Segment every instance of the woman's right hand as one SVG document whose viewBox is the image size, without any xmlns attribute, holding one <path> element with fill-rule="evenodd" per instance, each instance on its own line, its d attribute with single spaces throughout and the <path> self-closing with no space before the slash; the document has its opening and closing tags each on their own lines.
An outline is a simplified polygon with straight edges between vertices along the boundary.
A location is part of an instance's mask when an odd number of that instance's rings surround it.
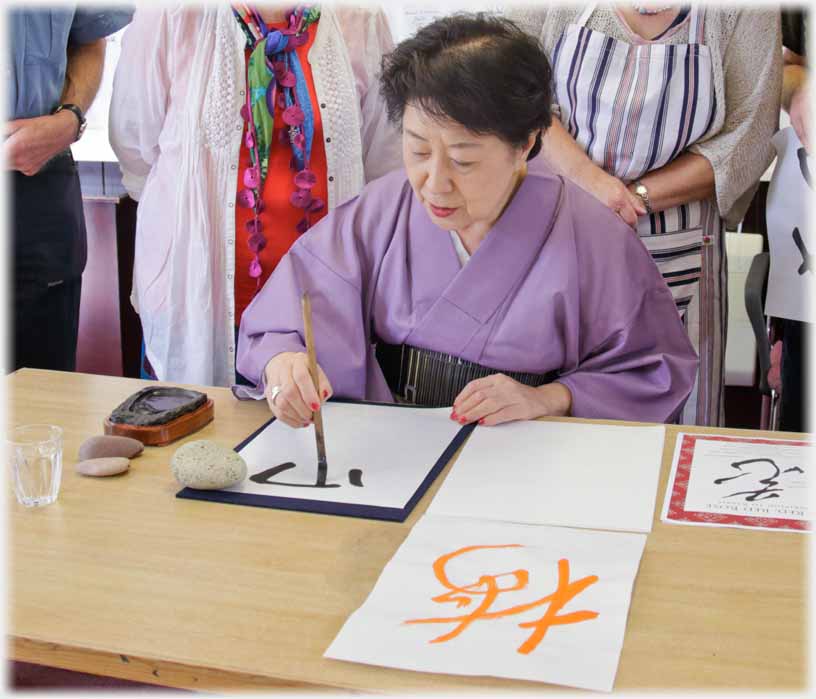
<svg viewBox="0 0 816 699">
<path fill-rule="evenodd" d="M 636 228 L 638 217 L 646 214 L 647 212 L 643 203 L 638 196 L 632 193 L 621 180 L 609 174 L 594 164 L 589 165 L 577 180 L 579 185 L 594 196 L 623 219 L 631 228 Z"/>
<path fill-rule="evenodd" d="M 332 395 L 332 386 L 318 364 L 319 385 L 316 389 L 309 373 L 307 353 L 298 352 L 284 352 L 273 357 L 267 364 L 264 371 L 266 381 L 265 396 L 271 410 L 275 417 L 292 427 L 307 427 L 311 424 L 313 412 L 319 409 L 320 405 Z"/>
</svg>

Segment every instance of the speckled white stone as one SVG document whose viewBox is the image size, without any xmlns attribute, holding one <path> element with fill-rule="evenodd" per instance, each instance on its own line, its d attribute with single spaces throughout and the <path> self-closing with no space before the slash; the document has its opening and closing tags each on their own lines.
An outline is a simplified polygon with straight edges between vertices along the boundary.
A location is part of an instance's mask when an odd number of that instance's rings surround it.
<svg viewBox="0 0 816 699">
<path fill-rule="evenodd" d="M 176 450 L 171 461 L 171 470 L 177 481 L 183 485 L 191 488 L 209 490 L 226 488 L 244 480 L 247 476 L 247 465 L 241 456 L 233 450 L 208 440 L 197 440 L 187 443 Z"/>
<path fill-rule="evenodd" d="M 110 457 L 106 458 L 100 458 L 83 460 L 75 465 L 75 470 L 82 475 L 100 477 L 116 475 L 124 472 L 129 469 L 129 459 L 121 457 Z"/>
<path fill-rule="evenodd" d="M 127 437 L 112 435 L 97 435 L 87 439 L 80 445 L 78 457 L 80 461 L 91 459 L 114 457 L 134 458 L 143 452 L 144 446 L 140 441 Z"/>
</svg>

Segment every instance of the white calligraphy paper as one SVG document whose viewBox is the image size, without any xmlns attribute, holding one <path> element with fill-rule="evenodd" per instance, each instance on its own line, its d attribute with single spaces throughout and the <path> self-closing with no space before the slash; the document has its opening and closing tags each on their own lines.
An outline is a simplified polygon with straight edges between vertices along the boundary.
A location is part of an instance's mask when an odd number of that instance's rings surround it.
<svg viewBox="0 0 816 699">
<path fill-rule="evenodd" d="M 384 570 L 367 600 L 352 614 L 326 652 L 327 658 L 427 672 L 525 679 L 602 691 L 612 690 L 622 647 L 633 585 L 646 540 L 646 535 L 545 527 L 425 515 L 416 525 Z"/>
<path fill-rule="evenodd" d="M 808 488 L 814 453 L 813 444 L 796 440 L 685 434 L 681 432 L 677 438 L 669 484 L 663 506 L 662 517 L 663 522 L 713 526 L 727 526 L 775 530 L 808 531 L 812 517 L 809 506 Z"/>
<path fill-rule="evenodd" d="M 816 316 L 813 311 L 813 301 L 816 296 L 816 238 L 813 234 L 813 227 L 808 215 L 808 204 L 813 196 L 813 184 L 810 178 L 812 162 L 791 126 L 776 133 L 772 141 L 777 151 L 777 163 L 769 187 L 766 206 L 770 264 L 765 310 L 765 315 L 813 323 Z"/>
<path fill-rule="evenodd" d="M 476 427 L 428 509 L 429 514 L 474 517 L 515 522 L 614 530 L 650 532 L 654 515 L 657 484 L 662 461 L 664 426 L 637 427 L 538 421 L 522 421 L 494 427 Z"/>
<path fill-rule="evenodd" d="M 322 409 L 328 469 L 326 487 L 317 487 L 317 457 L 314 427 L 294 429 L 278 421 L 272 422 L 238 452 L 248 464 L 248 479 L 224 491 L 239 493 L 388 508 L 404 508 L 462 427 L 449 419 L 450 410 L 338 403 L 327 403 Z"/>
</svg>

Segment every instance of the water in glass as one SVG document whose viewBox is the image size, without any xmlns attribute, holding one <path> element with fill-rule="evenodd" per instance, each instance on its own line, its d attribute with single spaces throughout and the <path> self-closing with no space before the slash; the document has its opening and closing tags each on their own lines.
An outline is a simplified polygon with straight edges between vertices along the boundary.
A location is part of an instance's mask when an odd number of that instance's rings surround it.
<svg viewBox="0 0 816 699">
<path fill-rule="evenodd" d="M 12 430 L 8 443 L 15 493 L 19 502 L 27 507 L 36 507 L 53 503 L 57 498 L 61 481 L 63 441 L 61 428 L 50 425 L 25 425 Z"/>
</svg>

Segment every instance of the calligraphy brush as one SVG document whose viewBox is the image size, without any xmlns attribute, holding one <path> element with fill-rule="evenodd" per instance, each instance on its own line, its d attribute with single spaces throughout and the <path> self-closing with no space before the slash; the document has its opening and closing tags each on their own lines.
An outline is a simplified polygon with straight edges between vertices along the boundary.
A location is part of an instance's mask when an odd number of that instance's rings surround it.
<svg viewBox="0 0 816 699">
<path fill-rule="evenodd" d="M 309 371 L 319 400 L 319 382 L 312 324 L 311 307 L 310 301 L 307 291 L 302 294 L 302 308 L 305 338 L 308 360 Z M 327 464 L 321 408 L 313 412 L 318 460 L 318 466 L 317 487 L 325 486 L 327 478 Z"/>
</svg>

